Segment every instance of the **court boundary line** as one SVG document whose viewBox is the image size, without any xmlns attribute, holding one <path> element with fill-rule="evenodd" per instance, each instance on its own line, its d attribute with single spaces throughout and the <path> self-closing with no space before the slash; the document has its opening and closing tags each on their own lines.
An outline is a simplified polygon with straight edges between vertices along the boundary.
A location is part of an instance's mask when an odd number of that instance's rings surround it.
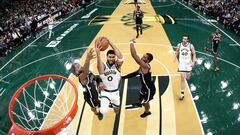
<svg viewBox="0 0 240 135">
<path fill-rule="evenodd" d="M 180 2 L 177 0 L 175 1 L 177 2 L 181 5 L 183 6 L 197 15 L 203 19 L 216 28 L 217 28 L 225 35 L 235 43 L 239 46 L 240 46 L 240 44 L 236 41 L 234 39 L 221 29 L 206 18 L 192 9 L 184 4 Z"/>
<path fill-rule="evenodd" d="M 204 131 L 202 123 L 200 117 L 199 113 L 198 113 L 196 105 L 192 95 L 192 92 L 191 92 L 188 84 L 186 79 L 184 79 L 185 82 L 188 90 L 190 94 L 192 102 L 195 103 L 193 105 L 195 110 L 196 110 L 198 115 L 197 116 L 198 119 L 201 126 L 202 135 L 206 134 L 204 132 Z"/>
<path fill-rule="evenodd" d="M 0 68 L 0 71 L 6 67 L 11 61 L 12 63 L 12 59 L 13 60 L 25 50 L 29 47 L 39 39 L 47 33 L 49 32 L 47 31 L 45 32 L 29 44 L 25 47 L 13 57 L 6 63 Z M 75 15 L 81 11 L 83 11 L 83 7 L 82 9 L 80 9 L 68 17 L 66 18 L 55 26 L 54 27 L 53 29 L 57 27 L 59 25 L 66 21 L 68 19 Z M 96 3 L 94 2 L 90 4 L 87 6 L 87 7 L 92 5 Z M 1 78 L 0 81 L 2 80 Z"/>
</svg>

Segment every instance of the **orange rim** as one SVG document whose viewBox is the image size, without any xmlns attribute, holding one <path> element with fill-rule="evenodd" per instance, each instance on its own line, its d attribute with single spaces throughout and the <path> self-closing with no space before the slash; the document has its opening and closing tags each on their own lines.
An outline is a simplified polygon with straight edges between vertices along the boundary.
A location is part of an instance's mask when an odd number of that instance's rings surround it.
<svg viewBox="0 0 240 135">
<path fill-rule="evenodd" d="M 55 134 L 61 131 L 61 129 L 67 127 L 73 119 L 77 112 L 78 108 L 77 102 L 78 100 L 78 94 L 76 85 L 69 79 L 63 76 L 52 74 L 48 74 L 50 75 L 43 75 L 32 79 L 25 83 L 19 88 L 17 90 L 12 97 L 9 104 L 8 112 L 10 119 L 12 123 L 12 126 L 9 132 L 14 132 L 15 135 L 22 134 L 22 133 L 29 134 Z M 24 129 L 20 127 L 16 124 L 15 123 L 11 113 L 13 109 L 14 105 L 16 101 L 15 99 L 19 97 L 23 90 L 25 88 L 33 83 L 38 80 L 43 80 L 48 78 L 53 78 L 62 79 L 66 81 L 72 85 L 73 87 L 76 98 L 75 99 L 72 107 L 68 114 L 60 121 L 58 122 L 53 126 L 52 127 L 37 131 L 31 131 Z"/>
</svg>

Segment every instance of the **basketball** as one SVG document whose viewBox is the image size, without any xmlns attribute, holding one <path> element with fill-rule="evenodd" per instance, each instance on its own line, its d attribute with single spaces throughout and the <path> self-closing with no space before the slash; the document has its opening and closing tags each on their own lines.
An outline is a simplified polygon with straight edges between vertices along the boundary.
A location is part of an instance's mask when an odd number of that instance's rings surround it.
<svg viewBox="0 0 240 135">
<path fill-rule="evenodd" d="M 100 42 L 100 46 L 103 47 L 99 50 L 101 51 L 104 51 L 108 48 L 109 44 L 109 42 L 106 38 L 102 37 L 98 37 L 95 41 L 95 43 Z"/>
</svg>

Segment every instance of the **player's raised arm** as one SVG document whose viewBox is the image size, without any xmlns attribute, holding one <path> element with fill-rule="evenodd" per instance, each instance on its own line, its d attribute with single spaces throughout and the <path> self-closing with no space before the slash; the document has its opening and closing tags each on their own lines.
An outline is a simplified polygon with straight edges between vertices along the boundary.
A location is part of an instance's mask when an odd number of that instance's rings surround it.
<svg viewBox="0 0 240 135">
<path fill-rule="evenodd" d="M 97 62 L 97 68 L 100 75 L 104 73 L 104 65 L 100 56 L 100 51 L 101 47 L 99 42 L 97 42 L 95 43 L 95 47 Z"/>
<path fill-rule="evenodd" d="M 96 56 L 93 54 L 94 52 L 93 48 L 92 48 L 88 51 L 85 62 L 83 66 L 83 71 L 80 75 L 79 74 L 80 78 L 85 78 L 83 79 L 87 78 L 87 76 L 89 72 L 90 61 Z"/>
<path fill-rule="evenodd" d="M 124 58 L 121 52 L 113 42 L 108 39 L 109 38 L 103 37 L 106 38 L 109 42 L 110 46 L 112 47 L 114 52 L 117 57 L 117 61 L 116 61 L 119 69 L 123 63 Z"/>
<path fill-rule="evenodd" d="M 133 58 L 137 63 L 138 64 L 143 68 L 149 68 L 147 64 L 148 63 L 146 63 L 140 59 L 139 55 L 138 57 L 134 44 L 135 42 L 136 41 L 132 40 L 130 42 L 130 49 L 131 55 Z"/>
</svg>

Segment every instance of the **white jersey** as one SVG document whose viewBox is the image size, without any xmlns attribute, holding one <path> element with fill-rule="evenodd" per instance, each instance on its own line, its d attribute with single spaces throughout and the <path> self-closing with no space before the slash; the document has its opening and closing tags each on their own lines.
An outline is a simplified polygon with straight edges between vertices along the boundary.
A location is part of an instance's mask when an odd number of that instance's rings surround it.
<svg viewBox="0 0 240 135">
<path fill-rule="evenodd" d="M 118 88 L 121 77 L 120 73 L 117 68 L 115 64 L 111 66 L 106 62 L 105 64 L 104 62 L 105 67 L 104 72 L 104 74 L 100 75 L 101 78 L 106 87 L 105 89 L 111 91 L 117 90 Z"/>
<path fill-rule="evenodd" d="M 54 23 L 54 19 L 51 17 L 48 18 L 48 23 L 49 25 L 53 25 Z"/>
<path fill-rule="evenodd" d="M 51 31 L 53 29 L 54 21 L 55 20 L 51 17 L 49 18 L 48 19 L 48 27 Z"/>
<path fill-rule="evenodd" d="M 187 43 L 186 47 L 185 45 L 184 47 L 183 43 L 180 43 L 179 54 L 179 63 L 181 63 L 190 64 L 192 60 L 192 56 L 191 47 L 192 47 L 194 46 L 190 43 Z"/>
</svg>

